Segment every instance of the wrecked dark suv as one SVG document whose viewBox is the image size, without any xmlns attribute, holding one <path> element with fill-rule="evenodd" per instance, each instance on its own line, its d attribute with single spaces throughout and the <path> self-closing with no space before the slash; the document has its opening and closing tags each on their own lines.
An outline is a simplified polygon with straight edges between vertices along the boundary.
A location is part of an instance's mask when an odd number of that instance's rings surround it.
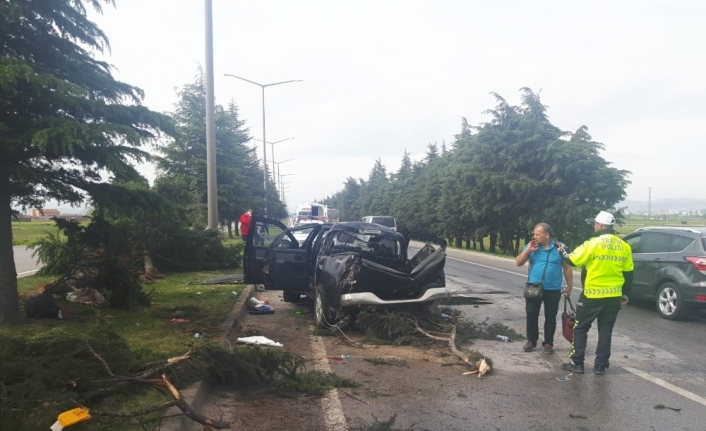
<svg viewBox="0 0 706 431">
<path fill-rule="evenodd" d="M 245 283 L 264 284 L 268 290 L 282 290 L 284 300 L 290 302 L 299 299 L 302 294 L 314 299 L 317 324 L 327 327 L 351 311 L 367 306 L 379 306 L 430 305 L 436 300 L 451 297 L 450 290 L 446 288 L 444 271 L 446 242 L 438 238 L 413 234 L 406 237 L 386 227 L 371 223 L 353 222 L 305 224 L 289 228 L 275 220 L 254 217 L 253 222 L 259 221 L 267 225 L 270 233 L 278 233 L 263 245 L 256 245 L 252 238 L 247 238 L 244 261 Z M 408 257 L 408 245 L 411 238 L 421 241 L 421 247 L 412 257 Z"/>
</svg>

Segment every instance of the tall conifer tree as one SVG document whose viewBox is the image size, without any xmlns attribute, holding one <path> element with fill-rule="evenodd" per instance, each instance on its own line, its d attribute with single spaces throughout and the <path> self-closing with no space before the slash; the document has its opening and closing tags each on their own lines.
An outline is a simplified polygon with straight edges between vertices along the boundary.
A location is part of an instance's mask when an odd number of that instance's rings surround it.
<svg viewBox="0 0 706 431">
<path fill-rule="evenodd" d="M 105 182 L 102 174 L 106 172 L 121 182 L 142 178 L 132 164 L 147 159 L 149 154 L 141 148 L 160 132 L 172 130 L 169 118 L 140 105 L 143 95 L 140 89 L 113 79 L 111 64 L 94 59 L 94 54 L 110 49 L 108 38 L 87 16 L 86 5 L 101 13 L 102 4 L 115 5 L 113 0 L 14 0 L 0 2 L 0 324 L 13 325 L 21 322 L 12 244 L 11 216 L 13 204 L 25 207 L 42 207 L 48 199 L 71 203 L 81 203 L 86 193 L 99 203 L 120 197 L 129 200 L 131 196 L 115 184 Z"/>
</svg>

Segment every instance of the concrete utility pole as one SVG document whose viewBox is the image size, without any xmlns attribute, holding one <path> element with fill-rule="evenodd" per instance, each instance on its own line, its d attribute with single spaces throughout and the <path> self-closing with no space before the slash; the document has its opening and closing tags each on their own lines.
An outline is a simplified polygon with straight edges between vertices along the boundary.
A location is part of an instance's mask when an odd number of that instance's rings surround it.
<svg viewBox="0 0 706 431">
<path fill-rule="evenodd" d="M 208 229 L 216 229 L 218 225 L 217 188 L 216 163 L 215 119 L 214 112 L 215 111 L 214 98 L 213 43 L 212 18 L 212 0 L 205 0 L 205 20 L 206 52 L 205 78 L 206 96 L 206 113 L 207 167 L 207 185 Z"/>
</svg>

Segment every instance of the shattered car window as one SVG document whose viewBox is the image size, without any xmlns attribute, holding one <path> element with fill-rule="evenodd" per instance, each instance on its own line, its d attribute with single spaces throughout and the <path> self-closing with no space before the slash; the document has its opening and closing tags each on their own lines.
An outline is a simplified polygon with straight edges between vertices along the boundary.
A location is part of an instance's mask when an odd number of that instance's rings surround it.
<svg viewBox="0 0 706 431">
<path fill-rule="evenodd" d="M 396 227 L 394 218 L 393 217 L 385 216 L 375 216 L 371 218 L 371 223 L 379 224 L 387 227 L 394 228 Z"/>
<path fill-rule="evenodd" d="M 331 245 L 336 251 L 345 252 L 349 252 L 368 253 L 378 255 L 387 255 L 393 257 L 400 257 L 400 244 L 395 239 L 387 237 L 379 233 L 369 231 L 364 233 L 344 232 L 340 232 L 332 241 Z"/>
</svg>

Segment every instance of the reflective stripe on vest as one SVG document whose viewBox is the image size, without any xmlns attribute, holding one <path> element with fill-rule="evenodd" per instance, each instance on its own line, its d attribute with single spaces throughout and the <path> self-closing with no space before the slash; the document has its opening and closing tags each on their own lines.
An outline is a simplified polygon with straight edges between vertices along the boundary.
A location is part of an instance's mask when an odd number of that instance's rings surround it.
<svg viewBox="0 0 706 431">
<path fill-rule="evenodd" d="M 622 287 L 624 279 L 623 271 L 633 271 L 632 256 L 630 246 L 620 238 L 612 234 L 605 234 L 587 241 L 571 253 L 570 258 L 574 264 L 586 266 L 586 278 L 584 284 L 584 297 L 589 298 L 605 298 L 622 296 Z"/>
</svg>

